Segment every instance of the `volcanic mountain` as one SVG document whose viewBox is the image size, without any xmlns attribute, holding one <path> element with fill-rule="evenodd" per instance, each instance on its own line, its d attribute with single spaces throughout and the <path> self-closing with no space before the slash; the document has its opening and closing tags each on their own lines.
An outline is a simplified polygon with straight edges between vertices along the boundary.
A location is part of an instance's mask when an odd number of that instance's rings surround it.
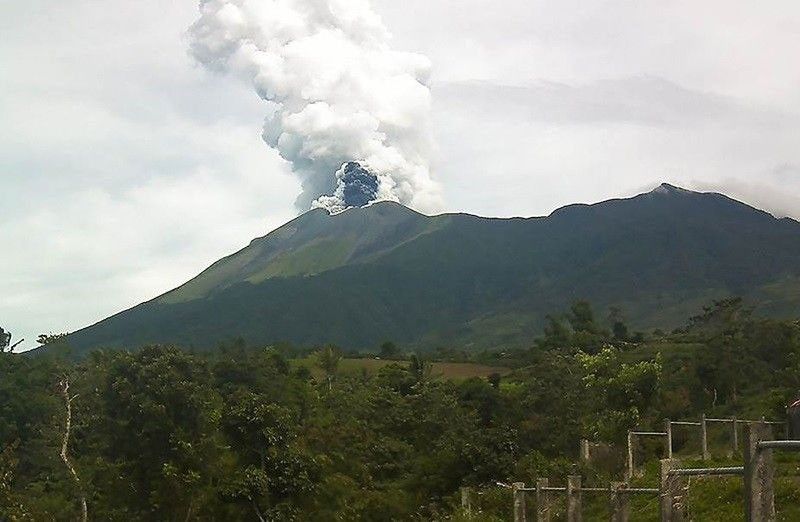
<svg viewBox="0 0 800 522">
<path fill-rule="evenodd" d="M 495 219 L 463 214 L 423 215 L 395 203 L 383 202 L 333 215 L 321 209 L 309 211 L 232 255 L 222 259 L 179 288 L 69 335 L 69 343 L 80 353 L 99 347 L 136 347 L 149 343 L 170 343 L 205 348 L 240 335 L 252 344 L 288 341 L 302 345 L 334 343 L 347 348 L 373 348 L 386 339 L 415 349 L 449 345 L 469 349 L 528 345 L 541 330 L 546 314 L 561 311 L 578 299 L 589 300 L 601 314 L 609 306 L 619 306 L 634 328 L 674 327 L 712 299 L 732 295 L 744 296 L 764 315 L 800 315 L 800 222 L 787 218 L 780 219 L 720 194 L 694 192 L 665 184 L 646 194 L 594 204 L 565 206 L 546 217 Z"/>
</svg>

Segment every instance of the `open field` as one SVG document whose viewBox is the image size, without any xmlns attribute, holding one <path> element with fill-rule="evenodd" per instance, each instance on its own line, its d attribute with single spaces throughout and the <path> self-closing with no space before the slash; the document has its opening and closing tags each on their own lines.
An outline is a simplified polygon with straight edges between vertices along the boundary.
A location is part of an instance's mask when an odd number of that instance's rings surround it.
<svg viewBox="0 0 800 522">
<path fill-rule="evenodd" d="M 510 373 L 511 369 L 504 367 L 491 366 L 473 363 L 445 362 L 432 362 L 432 377 L 459 381 L 475 377 L 485 378 L 494 373 L 505 375 Z M 345 373 L 356 373 L 365 370 L 370 374 L 374 374 L 387 365 L 393 364 L 408 365 L 408 361 L 398 360 L 371 359 L 367 358 L 359 359 L 349 359 L 343 358 L 339 365 L 339 371 Z M 292 360 L 292 365 L 297 367 L 304 366 L 310 369 L 315 377 L 319 377 L 323 374 L 316 364 L 315 358 L 311 356 L 306 358 Z"/>
</svg>

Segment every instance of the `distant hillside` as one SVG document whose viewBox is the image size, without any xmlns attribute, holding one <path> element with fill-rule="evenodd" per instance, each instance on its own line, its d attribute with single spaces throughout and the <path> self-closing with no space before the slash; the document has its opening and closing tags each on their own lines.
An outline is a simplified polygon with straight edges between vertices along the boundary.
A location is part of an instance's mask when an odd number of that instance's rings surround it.
<svg viewBox="0 0 800 522">
<path fill-rule="evenodd" d="M 647 194 L 590 205 L 570 205 L 541 218 L 490 219 L 464 214 L 424 216 L 398 204 L 386 202 L 332 216 L 321 210 L 312 210 L 218 262 L 181 287 L 70 335 L 69 342 L 80 351 L 101 347 L 135 347 L 147 343 L 177 343 L 202 348 L 241 335 L 251 343 L 290 341 L 305 345 L 332 342 L 349 348 L 374 348 L 384 340 L 422 348 L 444 345 L 471 349 L 525 345 L 539 332 L 546 314 L 563 309 L 576 299 L 588 299 L 602 314 L 607 306 L 619 306 L 635 328 L 674 327 L 711 299 L 733 294 L 747 296 L 763 314 L 800 316 L 800 222 L 778 218 L 719 194 L 693 192 L 664 184 Z"/>
</svg>

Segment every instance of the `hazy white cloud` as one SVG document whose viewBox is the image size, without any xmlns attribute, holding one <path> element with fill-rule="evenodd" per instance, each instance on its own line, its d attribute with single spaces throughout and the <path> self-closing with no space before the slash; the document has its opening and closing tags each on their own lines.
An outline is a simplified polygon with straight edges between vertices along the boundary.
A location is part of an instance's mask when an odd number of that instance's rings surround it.
<svg viewBox="0 0 800 522">
<path fill-rule="evenodd" d="M 130 3 L 71 0 L 64 2 L 33 1 L 0 7 L 0 59 L 4 70 L 0 80 L 0 180 L 4 201 L 0 209 L 0 324 L 30 341 L 40 332 L 73 330 L 175 287 L 216 260 L 294 216 L 292 197 L 300 188 L 283 161 L 263 146 L 258 130 L 262 118 L 257 97 L 244 88 L 225 82 L 198 69 L 186 54 L 183 33 L 195 14 L 195 6 L 150 2 Z"/>
<path fill-rule="evenodd" d="M 590 202 L 634 193 L 666 181 L 678 185 L 724 191 L 746 183 L 752 190 L 735 192 L 746 201 L 800 218 L 800 186 L 790 183 L 792 162 L 799 157 L 796 145 L 800 113 L 729 96 L 687 89 L 660 77 L 644 76 L 573 84 L 537 81 L 528 86 L 507 86 L 484 81 L 439 83 L 434 90 L 436 130 L 442 153 L 437 171 L 442 179 L 447 200 L 484 214 L 503 216 L 545 214 L 562 205 L 577 201 Z M 774 174 L 776 158 L 783 158 L 781 176 Z M 755 197 L 762 185 L 765 193 Z"/>
<path fill-rule="evenodd" d="M 783 163 L 766 170 L 758 172 L 752 172 L 750 177 L 725 177 L 715 180 L 694 180 L 689 187 L 699 190 L 722 192 L 736 199 L 747 202 L 756 207 L 770 212 L 777 217 L 790 217 L 800 220 L 800 165 Z"/>
<path fill-rule="evenodd" d="M 800 217 L 800 61 L 800 5 L 791 0 L 763 3 L 723 0 L 630 1 L 458 0 L 372 0 L 372 6 L 394 36 L 390 47 L 427 55 L 432 62 L 434 158 L 431 177 L 442 185 L 446 209 L 493 215 L 539 215 L 567 203 L 627 195 L 663 181 L 705 190 L 720 190 L 774 212 Z M 4 196 L 0 211 L 0 325 L 30 339 L 40 332 L 76 329 L 178 285 L 209 264 L 291 217 L 300 187 L 287 164 L 260 140 L 265 108 L 249 86 L 203 71 L 187 54 L 187 29 L 197 17 L 197 3 L 105 0 L 32 0 L 0 4 L 0 184 Z"/>
</svg>

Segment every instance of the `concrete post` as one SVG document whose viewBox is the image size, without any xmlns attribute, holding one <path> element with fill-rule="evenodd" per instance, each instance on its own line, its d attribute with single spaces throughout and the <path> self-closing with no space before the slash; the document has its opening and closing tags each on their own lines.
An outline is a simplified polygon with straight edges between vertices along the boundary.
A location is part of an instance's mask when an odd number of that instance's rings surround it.
<svg viewBox="0 0 800 522">
<path fill-rule="evenodd" d="M 660 510 L 662 522 L 675 522 L 685 520 L 685 512 L 682 500 L 682 493 L 681 488 L 682 482 L 680 478 L 670 473 L 674 466 L 675 461 L 671 459 L 664 459 L 660 461 L 661 465 L 660 482 Z"/>
<path fill-rule="evenodd" d="M 704 412 L 701 417 L 701 436 L 702 456 L 703 460 L 709 460 L 710 458 L 708 447 L 708 436 L 706 416 Z"/>
<path fill-rule="evenodd" d="M 543 489 L 549 486 L 548 478 L 541 478 L 537 480 L 536 487 L 536 504 L 537 516 L 536 518 L 537 522 L 550 522 L 551 514 L 548 492 Z"/>
<path fill-rule="evenodd" d="M 775 520 L 774 492 L 773 488 L 774 466 L 772 455 L 772 450 L 761 450 L 757 447 L 759 442 L 771 438 L 769 427 L 764 422 L 745 425 L 744 438 L 744 475 L 745 497 L 745 521 L 750 522 L 769 522 Z"/>
<path fill-rule="evenodd" d="M 469 487 L 461 487 L 461 506 L 463 511 L 467 516 L 471 516 L 471 492 Z"/>
<path fill-rule="evenodd" d="M 516 482 L 512 484 L 513 492 L 513 502 L 514 522 L 526 522 L 526 505 L 525 492 L 524 490 L 525 484 L 521 482 Z"/>
<path fill-rule="evenodd" d="M 670 488 L 670 477 L 669 472 L 672 466 L 672 459 L 662 459 L 660 462 L 660 490 L 659 494 L 660 508 L 660 517 L 662 522 L 670 522 L 672 519 L 672 491 Z"/>
<path fill-rule="evenodd" d="M 581 439 L 579 451 L 580 457 L 581 462 L 585 463 L 589 463 L 591 459 L 589 441 L 586 439 Z"/>
<path fill-rule="evenodd" d="M 738 440 L 738 421 L 735 415 L 732 420 L 732 440 L 733 454 L 737 454 L 739 445 Z"/>
<path fill-rule="evenodd" d="M 570 475 L 567 479 L 567 489 L 566 493 L 567 497 L 567 522 L 581 522 L 582 518 L 582 506 L 581 483 L 581 475 Z"/>
<path fill-rule="evenodd" d="M 633 450 L 632 446 L 633 436 L 631 431 L 628 431 L 627 436 L 627 452 L 626 475 L 626 481 L 629 483 L 633 476 L 633 467 L 634 463 L 633 454 Z"/>
<path fill-rule="evenodd" d="M 627 488 L 627 484 L 623 482 L 611 482 L 611 502 L 612 522 L 629 522 L 630 517 L 629 498 L 629 494 L 620 491 Z"/>
<path fill-rule="evenodd" d="M 669 418 L 664 420 L 665 425 L 666 441 L 666 450 L 667 448 L 666 457 L 671 460 L 673 456 L 672 443 L 672 424 Z"/>
</svg>

